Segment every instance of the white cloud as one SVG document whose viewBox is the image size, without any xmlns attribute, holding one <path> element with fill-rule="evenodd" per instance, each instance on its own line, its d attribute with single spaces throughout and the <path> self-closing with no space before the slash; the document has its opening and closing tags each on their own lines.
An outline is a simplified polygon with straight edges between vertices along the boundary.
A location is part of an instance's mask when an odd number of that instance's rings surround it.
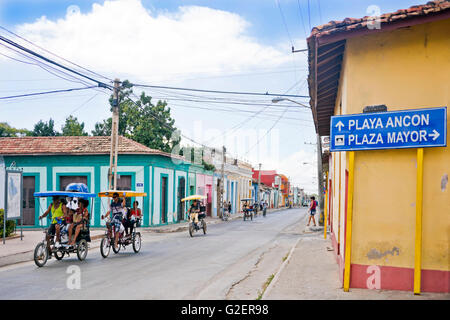
<svg viewBox="0 0 450 320">
<path fill-rule="evenodd" d="M 26 38 L 68 59 L 110 76 L 124 75 L 143 80 L 162 81 L 169 81 L 179 74 L 194 74 L 208 71 L 212 74 L 239 72 L 256 66 L 273 67 L 283 64 L 290 59 L 288 52 L 282 52 L 274 47 L 262 45 L 246 34 L 251 24 L 237 14 L 205 7 L 191 6 L 179 7 L 176 12 L 152 12 L 144 7 L 140 0 L 118 0 L 116 1 L 105 1 L 103 5 L 93 4 L 92 11 L 85 13 L 70 9 L 64 18 L 54 21 L 42 16 L 37 21 L 17 26 L 17 32 Z"/>
</svg>

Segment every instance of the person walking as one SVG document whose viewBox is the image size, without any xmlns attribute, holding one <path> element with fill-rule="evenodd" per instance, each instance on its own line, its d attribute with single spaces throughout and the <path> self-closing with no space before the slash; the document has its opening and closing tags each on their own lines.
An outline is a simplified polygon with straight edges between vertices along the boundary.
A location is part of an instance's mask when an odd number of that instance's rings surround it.
<svg viewBox="0 0 450 320">
<path fill-rule="evenodd" d="M 313 195 L 311 198 L 309 210 L 308 210 L 310 214 L 307 226 L 311 225 L 310 224 L 311 218 L 315 227 L 316 225 L 316 224 L 314 216 L 316 213 L 316 209 L 318 204 Z"/>
</svg>

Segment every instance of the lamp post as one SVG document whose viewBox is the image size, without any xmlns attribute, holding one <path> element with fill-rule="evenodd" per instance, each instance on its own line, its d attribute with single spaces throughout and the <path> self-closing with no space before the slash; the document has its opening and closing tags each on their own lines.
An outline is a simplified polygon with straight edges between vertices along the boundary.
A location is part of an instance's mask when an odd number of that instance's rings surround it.
<svg viewBox="0 0 450 320">
<path fill-rule="evenodd" d="M 321 141 L 319 133 L 317 132 L 316 137 L 317 135 L 317 144 L 316 142 L 317 150 L 317 155 L 318 185 L 318 196 L 319 204 L 320 208 L 323 208 L 323 183 L 322 162 L 322 158 Z M 289 101 L 293 103 L 297 104 L 303 107 L 311 109 L 311 107 L 299 102 L 290 99 L 288 98 L 278 97 L 272 99 L 272 103 L 277 103 L 281 101 Z"/>
</svg>

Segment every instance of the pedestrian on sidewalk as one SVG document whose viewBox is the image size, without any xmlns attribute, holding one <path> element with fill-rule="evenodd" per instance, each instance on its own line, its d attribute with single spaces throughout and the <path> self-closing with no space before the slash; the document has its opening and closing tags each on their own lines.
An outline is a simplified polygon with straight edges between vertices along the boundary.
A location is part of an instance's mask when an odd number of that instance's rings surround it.
<svg viewBox="0 0 450 320">
<path fill-rule="evenodd" d="M 311 218 L 315 227 L 316 225 L 316 224 L 314 216 L 316 213 L 316 209 L 318 204 L 313 195 L 310 199 L 311 199 L 310 204 L 309 210 L 308 210 L 310 214 L 307 226 L 311 225 L 310 224 Z"/>
</svg>

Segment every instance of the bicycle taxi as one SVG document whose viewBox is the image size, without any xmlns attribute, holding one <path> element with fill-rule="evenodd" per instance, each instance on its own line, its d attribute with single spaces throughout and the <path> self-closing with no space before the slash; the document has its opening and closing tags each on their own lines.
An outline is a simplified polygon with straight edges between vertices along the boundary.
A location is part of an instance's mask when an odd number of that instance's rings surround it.
<svg viewBox="0 0 450 320">
<path fill-rule="evenodd" d="M 124 206 L 124 211 L 122 214 L 122 219 L 125 218 L 129 222 L 129 226 L 131 226 L 131 231 L 129 235 L 124 234 L 125 228 L 121 222 L 119 229 L 113 224 L 112 213 L 107 217 L 102 216 L 101 218 L 106 220 L 106 228 L 105 234 L 101 241 L 100 247 L 100 251 L 103 258 L 107 258 L 112 247 L 114 253 L 118 254 L 121 248 L 125 250 L 128 245 L 132 245 L 133 251 L 137 254 L 141 248 L 141 233 L 136 231 L 137 227 L 141 227 L 142 216 L 128 216 L 132 208 Z M 123 203 L 126 198 L 146 197 L 147 193 L 128 190 L 109 190 L 107 191 L 101 192 L 97 195 L 101 198 L 114 198 L 114 194 L 124 198 Z M 115 237 L 118 232 L 118 248 L 115 247 Z"/>
<path fill-rule="evenodd" d="M 251 219 L 249 220 L 253 220 L 253 216 L 257 209 L 254 207 L 258 206 L 255 203 L 253 198 L 245 198 L 240 200 L 243 202 L 243 220 L 245 221 L 249 218 Z"/>
<path fill-rule="evenodd" d="M 34 251 L 34 258 L 35 264 L 39 267 L 43 267 L 49 258 L 50 260 L 53 254 L 57 260 L 61 260 L 65 255 L 70 256 L 70 253 L 75 253 L 81 262 L 86 258 L 88 251 L 88 242 L 91 242 L 89 225 L 90 217 L 89 211 L 87 211 L 87 216 L 80 215 L 81 220 L 73 224 L 72 229 L 72 236 L 76 234 L 75 245 L 69 245 L 71 239 L 69 239 L 70 225 L 67 221 L 70 215 L 74 214 L 78 216 L 77 212 L 78 208 L 88 209 L 91 202 L 93 211 L 94 202 L 88 200 L 96 197 L 96 193 L 89 193 L 87 186 L 81 183 L 72 183 L 67 186 L 66 191 L 34 192 L 34 197 L 43 198 L 53 197 L 53 201 L 46 212 L 52 216 L 52 211 L 57 212 L 54 208 L 54 203 L 58 203 L 58 209 L 60 208 L 63 215 L 59 217 L 51 216 L 52 223 L 48 228 L 44 228 L 45 237 L 42 242 L 37 244 Z M 59 229 L 60 242 L 55 241 L 54 229 Z M 41 219 L 47 215 L 44 213 L 39 220 L 41 225 Z M 66 213 L 62 211 L 63 205 L 66 209 Z M 39 201 L 39 209 L 42 213 L 42 209 Z M 78 233 L 76 229 L 80 226 Z"/>
<path fill-rule="evenodd" d="M 194 233 L 202 229 L 204 234 L 206 234 L 207 227 L 205 219 L 206 217 L 206 206 L 205 206 L 200 203 L 199 206 L 198 210 L 194 212 L 188 212 L 189 216 L 189 228 L 188 228 L 190 237 L 193 237 Z M 207 197 L 203 195 L 192 195 L 181 199 L 182 202 L 186 201 L 190 201 L 206 199 Z M 196 225 L 195 222 L 195 213 L 198 213 L 198 222 Z"/>
</svg>

